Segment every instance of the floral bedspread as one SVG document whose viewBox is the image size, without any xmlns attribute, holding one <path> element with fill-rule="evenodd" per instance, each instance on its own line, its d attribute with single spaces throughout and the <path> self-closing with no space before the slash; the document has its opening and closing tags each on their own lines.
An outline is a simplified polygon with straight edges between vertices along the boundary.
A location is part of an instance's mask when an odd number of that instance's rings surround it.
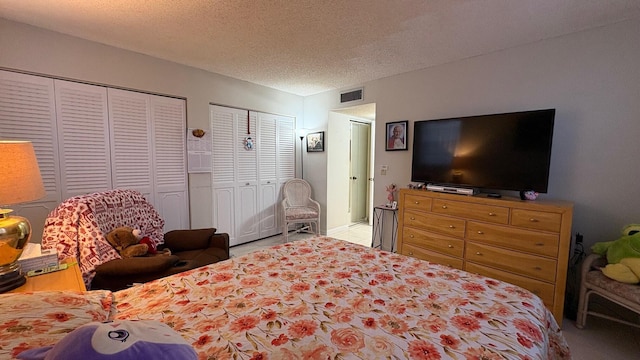
<svg viewBox="0 0 640 360">
<path fill-rule="evenodd" d="M 168 324 L 194 346 L 201 359 L 541 359 L 570 359 L 569 349 L 552 315 L 534 294 L 513 285 L 419 260 L 326 237 L 317 237 L 285 244 L 200 268 L 114 293 L 118 319 L 154 319 Z"/>
</svg>

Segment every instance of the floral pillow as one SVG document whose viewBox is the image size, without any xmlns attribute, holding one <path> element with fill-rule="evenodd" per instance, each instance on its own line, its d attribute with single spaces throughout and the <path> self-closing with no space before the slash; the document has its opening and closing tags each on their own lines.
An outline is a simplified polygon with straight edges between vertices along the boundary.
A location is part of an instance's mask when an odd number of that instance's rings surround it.
<svg viewBox="0 0 640 360">
<path fill-rule="evenodd" d="M 13 358 L 22 351 L 33 348 L 54 345 L 68 333 L 81 326 L 91 322 L 112 320 L 115 315 L 115 306 L 113 306 L 113 294 L 105 289 L 87 292 L 63 291 L 48 291 L 27 293 L 5 294 L 0 294 L 0 359 L 6 359 Z"/>
</svg>

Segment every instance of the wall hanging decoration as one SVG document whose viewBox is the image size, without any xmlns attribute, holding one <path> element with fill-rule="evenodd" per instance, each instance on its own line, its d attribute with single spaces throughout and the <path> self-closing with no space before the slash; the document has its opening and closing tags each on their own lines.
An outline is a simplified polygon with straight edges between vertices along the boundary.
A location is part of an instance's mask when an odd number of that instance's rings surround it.
<svg viewBox="0 0 640 360">
<path fill-rule="evenodd" d="M 243 142 L 244 142 L 244 148 L 249 151 L 254 149 L 255 145 L 254 141 L 250 135 L 251 135 L 250 130 L 250 113 L 251 112 L 247 111 L 247 138 L 246 136 Z"/>
<path fill-rule="evenodd" d="M 307 134 L 307 152 L 323 152 L 324 150 L 324 131 L 319 132 L 311 133 Z"/>
<path fill-rule="evenodd" d="M 192 135 L 197 138 L 201 138 L 207 133 L 202 129 L 193 129 L 192 131 Z"/>
<path fill-rule="evenodd" d="M 386 144 L 385 151 L 408 150 L 408 121 L 399 121 L 397 122 L 392 122 L 386 123 Z"/>
</svg>

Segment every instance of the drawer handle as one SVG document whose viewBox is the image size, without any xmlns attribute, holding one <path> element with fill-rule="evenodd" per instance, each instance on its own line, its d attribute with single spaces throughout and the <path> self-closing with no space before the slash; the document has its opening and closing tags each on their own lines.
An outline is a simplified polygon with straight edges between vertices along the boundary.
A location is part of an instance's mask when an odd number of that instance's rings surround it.
<svg viewBox="0 0 640 360">
<path fill-rule="evenodd" d="M 480 252 L 476 252 L 476 255 L 481 256 L 482 256 L 482 253 Z"/>
<path fill-rule="evenodd" d="M 451 264 L 447 264 L 446 266 L 452 268 L 453 266 Z"/>
<path fill-rule="evenodd" d="M 415 201 L 415 203 L 416 205 L 420 203 L 419 201 Z"/>
<path fill-rule="evenodd" d="M 530 218 L 529 221 L 532 222 L 538 222 L 538 220 L 534 218 Z"/>
<path fill-rule="evenodd" d="M 410 217 L 411 220 L 415 220 L 415 217 Z"/>
<path fill-rule="evenodd" d="M 409 252 L 409 255 L 413 256 L 413 252 Z"/>
<path fill-rule="evenodd" d="M 442 209 L 447 209 L 447 206 L 446 205 L 442 205 Z"/>
<path fill-rule="evenodd" d="M 456 227 L 454 225 L 450 225 L 448 226 L 450 229 L 454 229 Z"/>
<path fill-rule="evenodd" d="M 414 238 L 414 235 L 412 234 L 411 233 L 410 238 Z"/>
<path fill-rule="evenodd" d="M 542 268 L 538 266 L 535 266 L 534 269 L 538 271 L 542 270 Z"/>
<path fill-rule="evenodd" d="M 449 244 L 448 247 L 449 248 L 453 248 L 453 245 Z"/>
<path fill-rule="evenodd" d="M 492 212 L 489 212 L 488 215 L 491 216 L 496 216 L 496 214 Z"/>
<path fill-rule="evenodd" d="M 477 231 L 477 233 L 481 235 L 485 233 L 482 231 Z"/>
<path fill-rule="evenodd" d="M 539 246 L 543 246 L 546 244 L 542 243 L 537 243 L 534 245 Z"/>
</svg>

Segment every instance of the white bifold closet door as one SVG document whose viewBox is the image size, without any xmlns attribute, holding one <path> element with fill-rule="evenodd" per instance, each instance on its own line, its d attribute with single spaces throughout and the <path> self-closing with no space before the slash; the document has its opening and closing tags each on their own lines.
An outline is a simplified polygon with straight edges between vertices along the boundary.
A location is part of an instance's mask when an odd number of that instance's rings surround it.
<svg viewBox="0 0 640 360">
<path fill-rule="evenodd" d="M 210 105 L 211 135 L 213 139 L 213 171 L 212 176 L 213 200 L 213 222 L 218 231 L 228 233 L 230 237 L 230 245 L 236 245 L 277 234 L 280 232 L 279 206 L 281 199 L 281 185 L 286 179 L 293 178 L 295 169 L 294 154 L 294 119 L 286 116 L 267 114 L 239 109 Z M 245 145 L 248 136 L 254 141 L 254 147 L 249 149 Z"/>
<path fill-rule="evenodd" d="M 29 140 L 33 142 L 47 194 L 44 199 L 17 207 L 22 215 L 29 219 L 34 229 L 33 241 L 40 242 L 45 217 L 59 203 L 69 197 L 116 188 L 131 188 L 141 191 L 158 210 L 165 221 L 165 231 L 189 227 L 188 188 L 186 169 L 185 127 L 186 121 L 184 100 L 30 75 L 0 71 L 0 138 Z"/>
</svg>

